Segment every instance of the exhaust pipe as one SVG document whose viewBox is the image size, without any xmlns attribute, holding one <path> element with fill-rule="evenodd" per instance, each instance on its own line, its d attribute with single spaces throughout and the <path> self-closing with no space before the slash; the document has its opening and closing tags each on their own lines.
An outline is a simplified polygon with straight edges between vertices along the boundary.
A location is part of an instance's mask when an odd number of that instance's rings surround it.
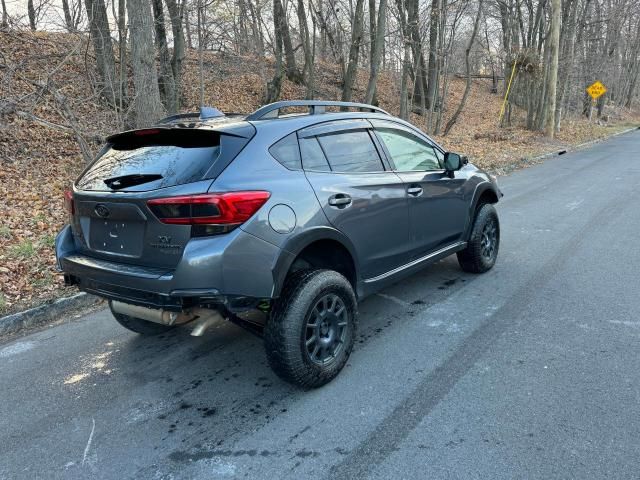
<svg viewBox="0 0 640 480">
<path fill-rule="evenodd" d="M 191 336 L 202 336 L 207 329 L 212 325 L 217 322 L 224 319 L 219 311 L 210 309 L 197 309 L 197 318 L 194 322 L 194 327 L 191 333 Z"/>
<path fill-rule="evenodd" d="M 192 336 L 202 336 L 207 329 L 212 325 L 217 322 L 225 319 L 218 310 L 211 309 L 197 308 L 182 312 L 175 312 L 162 309 L 156 309 L 134 305 L 117 301 L 111 301 L 111 307 L 115 312 L 126 315 L 169 326 L 184 324 L 193 321 L 194 327 L 191 333 Z"/>
<path fill-rule="evenodd" d="M 156 309 L 124 303 L 117 301 L 111 301 L 111 307 L 115 312 L 156 323 L 170 326 L 182 324 L 192 320 L 197 317 L 190 312 L 174 312 L 162 309 Z"/>
</svg>

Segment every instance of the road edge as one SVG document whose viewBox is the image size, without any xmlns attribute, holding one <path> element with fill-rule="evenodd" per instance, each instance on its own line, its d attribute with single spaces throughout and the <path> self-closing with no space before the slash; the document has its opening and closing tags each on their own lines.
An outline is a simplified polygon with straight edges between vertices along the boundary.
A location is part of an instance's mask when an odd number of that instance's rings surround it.
<svg viewBox="0 0 640 480">
<path fill-rule="evenodd" d="M 523 158 L 513 162 L 511 164 L 493 169 L 489 169 L 490 172 L 500 176 L 504 176 L 521 169 L 536 165 L 549 158 L 560 156 L 565 154 L 579 151 L 597 144 L 628 133 L 633 131 L 640 130 L 640 126 L 634 126 L 599 138 L 565 148 L 565 149 L 553 151 L 532 157 Z"/>
<path fill-rule="evenodd" d="M 82 292 L 67 297 L 63 297 L 36 307 L 2 317 L 0 317 L 0 337 L 10 336 L 48 324 L 52 324 L 62 316 L 78 310 L 90 308 L 101 302 L 101 298 Z"/>
</svg>

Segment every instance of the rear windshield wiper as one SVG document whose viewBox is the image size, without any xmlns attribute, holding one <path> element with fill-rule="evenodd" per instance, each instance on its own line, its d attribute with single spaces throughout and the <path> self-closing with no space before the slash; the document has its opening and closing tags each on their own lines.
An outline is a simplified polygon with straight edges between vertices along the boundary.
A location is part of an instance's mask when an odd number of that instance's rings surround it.
<svg viewBox="0 0 640 480">
<path fill-rule="evenodd" d="M 120 189 L 136 185 L 142 184 L 161 179 L 164 177 L 159 174 L 130 174 L 109 178 L 104 180 L 104 182 L 109 188 L 114 189 Z"/>
</svg>

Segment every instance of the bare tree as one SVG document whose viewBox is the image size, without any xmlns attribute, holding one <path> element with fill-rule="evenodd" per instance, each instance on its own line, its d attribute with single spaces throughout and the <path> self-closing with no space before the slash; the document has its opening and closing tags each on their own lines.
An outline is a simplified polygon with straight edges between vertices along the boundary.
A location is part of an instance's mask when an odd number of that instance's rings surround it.
<svg viewBox="0 0 640 480">
<path fill-rule="evenodd" d="M 118 38 L 119 68 L 119 81 L 118 85 L 119 107 L 120 111 L 123 111 L 126 98 L 128 97 L 128 84 L 127 80 L 128 76 L 127 67 L 127 37 L 126 14 L 126 0 L 118 0 L 118 14 L 117 18 Z"/>
<path fill-rule="evenodd" d="M 6 5 L 5 0 L 1 0 L 2 10 L 2 22 L 1 20 L 0 28 L 7 29 L 9 24 L 9 19 Z"/>
<path fill-rule="evenodd" d="M 444 130 L 443 135 L 447 135 L 455 124 L 459 116 L 462 112 L 465 106 L 471 87 L 472 83 L 470 69 L 470 61 L 469 59 L 471 50 L 475 41 L 480 22 L 482 16 L 483 0 L 479 0 L 478 7 L 478 12 L 474 24 L 470 39 L 465 52 L 466 82 L 464 93 L 459 105 L 451 118 L 447 123 Z"/>
<path fill-rule="evenodd" d="M 27 6 L 29 25 L 31 30 L 34 31 L 36 30 L 36 12 L 33 0 L 28 0 L 27 2 Z"/>
<path fill-rule="evenodd" d="M 280 96 L 281 88 L 284 75 L 283 66 L 283 42 L 281 29 L 277 27 L 278 21 L 276 18 L 279 10 L 274 0 L 273 12 L 274 14 L 274 21 L 276 28 L 274 28 L 274 42 L 275 66 L 274 77 L 268 82 L 263 103 L 271 103 L 278 100 Z"/>
<path fill-rule="evenodd" d="M 410 57 L 411 53 L 411 41 L 406 19 L 405 12 L 404 0 L 395 0 L 398 8 L 398 16 L 400 27 L 402 50 L 402 68 L 400 88 L 400 118 L 407 120 L 409 115 L 408 100 L 408 84 L 411 66 L 411 61 Z"/>
<path fill-rule="evenodd" d="M 286 74 L 288 79 L 297 83 L 303 83 L 303 78 L 296 65 L 295 55 L 288 24 L 286 12 L 283 7 L 281 0 L 273 0 L 274 8 L 274 26 L 281 38 L 283 43 L 286 62 Z"/>
<path fill-rule="evenodd" d="M 204 48 L 203 41 L 204 43 L 203 20 L 203 5 L 202 0 L 197 0 L 197 26 L 198 48 L 199 91 L 199 105 L 204 107 L 204 53 L 203 55 Z"/>
<path fill-rule="evenodd" d="M 304 0 L 298 0 L 297 5 L 297 12 L 300 29 L 300 34 L 302 46 L 304 53 L 304 62 L 303 75 L 304 81 L 307 87 L 306 94 L 307 99 L 313 99 L 314 79 L 313 50 L 313 46 L 311 42 L 304 4 Z"/>
<path fill-rule="evenodd" d="M 375 33 L 374 40 L 371 51 L 370 70 L 370 75 L 365 98 L 365 103 L 373 103 L 376 89 L 381 57 L 384 44 L 384 40 L 386 24 L 386 12 L 387 4 L 386 0 L 380 0 L 380 4 L 378 10 L 378 14 L 377 25 L 375 25 Z M 373 4 L 375 7 L 375 0 Z"/>
<path fill-rule="evenodd" d="M 154 18 L 155 38 L 155 42 L 158 53 L 159 59 L 160 72 L 158 77 L 160 94 L 162 102 L 167 112 L 172 114 L 177 112 L 175 84 L 171 62 L 171 57 L 169 52 L 162 0 L 151 0 L 152 7 Z"/>
<path fill-rule="evenodd" d="M 85 0 L 85 5 L 89 23 L 90 36 L 93 44 L 98 72 L 100 78 L 98 88 L 100 94 L 104 98 L 111 104 L 115 106 L 119 105 L 120 99 L 120 90 L 115 88 L 116 83 L 115 62 L 110 29 L 104 0 Z"/>
<path fill-rule="evenodd" d="M 43 18 L 46 17 L 49 7 L 51 3 L 51 0 L 27 0 L 27 14 L 29 23 L 29 27 L 31 31 L 35 31 L 38 25 Z"/>
<path fill-rule="evenodd" d="M 551 28 L 549 44 L 549 48 L 550 62 L 547 81 L 547 91 L 548 101 L 545 120 L 544 124 L 545 136 L 552 138 L 555 136 L 555 125 L 558 72 L 560 37 L 561 7 L 561 0 L 551 0 Z"/>
<path fill-rule="evenodd" d="M 127 0 L 127 9 L 129 20 L 130 30 L 131 57 L 135 92 L 134 105 L 135 121 L 136 127 L 143 127 L 151 125 L 163 115 L 164 111 L 160 98 L 156 68 L 153 38 L 153 18 L 148 0 Z"/>
<path fill-rule="evenodd" d="M 352 95 L 352 91 L 357 71 L 357 65 L 360 47 L 362 42 L 364 15 L 364 0 L 356 0 L 356 5 L 352 28 L 352 32 L 349 53 L 347 70 L 343 80 L 342 101 L 351 101 Z"/>
<path fill-rule="evenodd" d="M 165 0 L 169 14 L 172 28 L 173 40 L 173 50 L 171 60 L 171 64 L 175 88 L 174 91 L 175 96 L 174 103 L 176 109 L 180 109 L 182 102 L 182 86 L 183 64 L 185 57 L 185 41 L 183 21 L 186 0 L 184 0 L 179 4 L 174 0 Z"/>
<path fill-rule="evenodd" d="M 62 5 L 65 23 L 65 27 L 68 32 L 77 32 L 79 24 L 82 18 L 82 6 L 80 0 L 72 0 L 71 6 L 68 0 L 62 0 Z"/>
</svg>

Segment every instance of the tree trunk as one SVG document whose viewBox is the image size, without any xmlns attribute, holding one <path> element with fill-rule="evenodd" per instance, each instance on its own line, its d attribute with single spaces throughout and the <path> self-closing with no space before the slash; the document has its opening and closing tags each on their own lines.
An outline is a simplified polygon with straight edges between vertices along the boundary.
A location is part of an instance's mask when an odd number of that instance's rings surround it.
<svg viewBox="0 0 640 480">
<path fill-rule="evenodd" d="M 557 87 L 559 56 L 560 26 L 561 18 L 561 0 L 551 0 L 551 30 L 549 39 L 550 45 L 550 60 L 547 93 L 548 103 L 546 112 L 544 132 L 546 137 L 554 138 L 555 134 L 555 123 L 556 107 Z"/>
<path fill-rule="evenodd" d="M 1 0 L 2 8 L 2 23 L 1 21 L 0 27 L 4 29 L 8 28 L 8 14 L 6 6 L 5 0 Z"/>
<path fill-rule="evenodd" d="M 202 0 L 197 0 L 197 26 L 198 48 L 198 57 L 199 79 L 199 105 L 204 107 L 204 76 L 203 53 L 204 46 L 203 45 L 203 9 Z"/>
<path fill-rule="evenodd" d="M 282 4 L 281 0 L 274 0 L 274 23 L 275 29 L 279 30 L 279 34 L 283 43 L 286 62 L 286 74 L 288 79 L 299 84 L 303 83 L 302 75 L 297 68 L 295 58 L 295 54 L 288 25 L 287 16 Z"/>
<path fill-rule="evenodd" d="M 368 0 L 369 10 L 369 39 L 370 47 L 369 58 L 371 62 L 375 54 L 376 25 L 376 0 Z"/>
<path fill-rule="evenodd" d="M 62 5 L 65 23 L 65 27 L 68 32 L 74 32 L 75 28 L 69 5 L 68 0 L 62 0 Z"/>
<path fill-rule="evenodd" d="M 313 54 L 304 4 L 304 0 L 298 0 L 297 5 L 297 12 L 300 29 L 300 35 L 305 58 L 303 72 L 303 77 L 307 88 L 305 97 L 308 99 L 313 99 L 313 74 L 314 70 L 313 59 Z"/>
<path fill-rule="evenodd" d="M 624 99 L 624 106 L 627 108 L 631 108 L 637 84 L 638 77 L 640 73 L 640 21 L 637 26 L 635 42 L 631 48 L 630 58 L 628 59 L 627 70 L 629 77 L 628 85 Z"/>
<path fill-rule="evenodd" d="M 283 51 L 281 30 L 277 26 L 274 30 L 274 37 L 275 61 L 276 59 L 274 77 L 267 85 L 263 103 L 268 104 L 276 101 L 280 98 L 281 87 L 284 75 L 283 68 Z M 274 24 L 277 24 L 277 8 L 274 1 Z"/>
<path fill-rule="evenodd" d="M 120 101 L 120 95 L 116 86 L 116 76 L 115 61 L 107 12 L 104 0 L 85 0 L 85 4 L 89 25 L 90 35 L 93 44 L 98 72 L 100 78 L 98 87 L 102 97 L 113 106 L 118 106 Z"/>
<path fill-rule="evenodd" d="M 265 55 L 265 51 L 264 40 L 258 13 L 257 15 L 256 9 L 253 4 L 253 0 L 248 0 L 248 6 L 251 17 L 251 22 L 252 34 L 254 38 L 254 42 L 256 50 L 257 56 L 262 59 Z"/>
<path fill-rule="evenodd" d="M 573 62 L 575 46 L 575 36 L 577 24 L 578 1 L 574 0 L 569 7 L 570 9 L 567 16 L 567 25 L 562 24 L 561 36 L 563 49 L 562 50 L 563 55 L 562 62 L 563 67 L 559 72 L 559 78 L 560 92 L 557 104 L 557 112 L 555 120 L 555 131 L 559 131 L 561 118 L 565 108 L 570 74 L 573 67 Z"/>
<path fill-rule="evenodd" d="M 349 53 L 347 70 L 343 82 L 342 101 L 351 101 L 352 95 L 352 91 L 357 71 L 358 56 L 363 34 L 364 0 L 356 0 L 356 5 L 354 19 L 352 29 L 351 41 Z"/>
<path fill-rule="evenodd" d="M 27 10 L 28 14 L 29 24 L 31 31 L 35 31 L 36 29 L 36 12 L 34 6 L 33 0 L 28 0 L 27 5 Z"/>
<path fill-rule="evenodd" d="M 466 84 L 462 99 L 458 107 L 449 121 L 446 125 L 443 133 L 443 137 L 447 135 L 455 124 L 465 105 L 470 91 L 472 82 L 470 72 L 470 63 L 469 59 L 471 50 L 475 41 L 480 22 L 482 16 L 483 0 L 479 0 L 478 6 L 478 10 L 470 40 L 465 51 Z"/>
<path fill-rule="evenodd" d="M 405 36 L 404 41 L 404 45 L 403 60 L 401 81 L 400 94 L 400 118 L 407 121 L 409 117 L 408 106 L 408 86 L 411 63 L 410 58 L 411 48 L 409 38 Z"/>
<path fill-rule="evenodd" d="M 126 0 L 118 0 L 118 17 L 117 21 L 118 29 L 119 66 L 119 86 L 118 90 L 119 94 L 119 103 L 120 111 L 123 111 L 124 104 L 128 94 L 128 86 L 127 55 L 127 38 L 126 15 Z"/>
<path fill-rule="evenodd" d="M 160 97 L 155 61 L 155 56 L 153 40 L 153 18 L 148 0 L 127 0 L 127 8 L 131 35 L 130 36 L 132 66 L 135 91 L 134 108 L 137 128 L 151 126 L 162 117 L 164 112 Z"/>
<path fill-rule="evenodd" d="M 188 49 L 193 49 L 193 44 L 191 32 L 191 25 L 189 17 L 189 10 L 188 6 L 185 1 L 185 4 L 183 4 L 185 24 L 186 41 Z"/>
<path fill-rule="evenodd" d="M 372 104 L 374 101 L 380 64 L 380 60 L 384 42 L 386 14 L 386 0 L 380 0 L 377 24 L 375 28 L 375 37 L 371 52 L 370 73 L 365 99 L 365 103 Z"/>
<path fill-rule="evenodd" d="M 415 66 L 412 69 L 414 79 L 413 98 L 412 104 L 417 105 L 423 103 L 422 99 L 427 89 L 427 72 L 428 68 L 425 62 L 425 57 L 423 53 L 422 40 L 420 33 L 419 19 L 419 4 L 418 0 L 404 0 L 407 13 L 407 33 L 410 39 L 413 58 Z M 421 114 L 425 113 L 420 110 L 416 110 Z"/>
<path fill-rule="evenodd" d="M 162 0 L 151 0 L 151 3 L 154 17 L 155 41 L 159 56 L 159 60 L 160 72 L 158 77 L 159 81 L 159 89 L 162 102 L 166 110 L 169 114 L 173 114 L 177 112 L 175 85 L 171 63 L 171 58 L 168 47 L 164 16 Z"/>
<path fill-rule="evenodd" d="M 438 68 L 437 47 L 438 41 L 441 10 L 441 0 L 432 0 L 431 9 L 429 40 L 428 62 L 427 81 L 426 95 L 427 99 L 426 108 L 433 109 L 432 101 L 435 97 L 435 91 L 438 73 Z"/>
<path fill-rule="evenodd" d="M 181 109 L 182 99 L 182 79 L 183 63 L 185 56 L 185 40 L 183 24 L 183 17 L 185 6 L 184 2 L 178 6 L 175 0 L 165 0 L 171 21 L 173 38 L 173 51 L 171 59 L 171 65 L 174 81 L 174 102 L 176 110 Z"/>
</svg>

